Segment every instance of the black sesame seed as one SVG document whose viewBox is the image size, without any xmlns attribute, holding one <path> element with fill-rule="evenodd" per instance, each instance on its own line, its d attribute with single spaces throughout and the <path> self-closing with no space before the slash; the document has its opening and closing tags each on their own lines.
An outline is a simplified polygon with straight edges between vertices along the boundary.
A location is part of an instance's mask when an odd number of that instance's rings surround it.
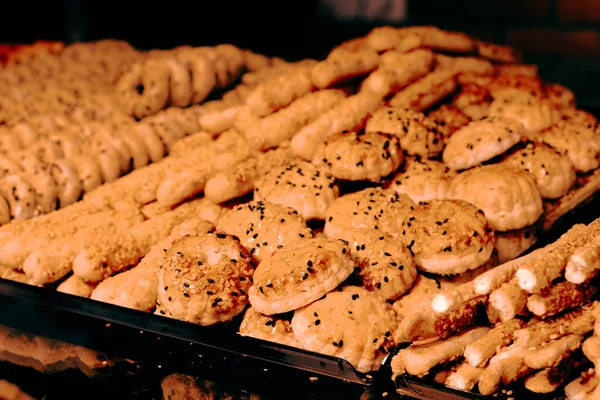
<svg viewBox="0 0 600 400">
<path fill-rule="evenodd" d="M 318 318 L 315 322 L 315 326 L 321 325 L 320 324 L 321 322 Z"/>
<path fill-rule="evenodd" d="M 216 236 L 221 239 L 222 239 L 226 238 L 226 234 L 221 233 L 217 233 Z"/>
<path fill-rule="evenodd" d="M 186 297 L 190 297 L 191 296 L 187 293 L 185 292 L 182 294 Z"/>
</svg>

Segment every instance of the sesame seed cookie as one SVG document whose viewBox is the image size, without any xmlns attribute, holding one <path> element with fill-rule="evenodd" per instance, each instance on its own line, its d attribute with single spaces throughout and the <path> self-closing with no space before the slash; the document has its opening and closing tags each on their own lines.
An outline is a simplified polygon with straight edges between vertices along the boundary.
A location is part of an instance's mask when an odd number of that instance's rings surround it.
<svg viewBox="0 0 600 400">
<path fill-rule="evenodd" d="M 330 238 L 342 238 L 344 231 L 351 229 L 371 229 L 380 230 L 394 237 L 399 237 L 401 223 L 409 218 L 409 214 L 415 204 L 408 196 L 379 188 L 368 188 L 361 191 L 343 196 L 335 200 L 333 204 L 327 209 L 324 231 L 325 235 Z"/>
<path fill-rule="evenodd" d="M 350 257 L 350 247 L 343 240 L 317 239 L 310 238 L 300 241 L 275 252 L 271 256 L 264 259 L 258 266 L 254 275 L 254 284 L 249 292 L 250 304 L 260 313 L 270 315 L 288 312 L 308 305 L 336 287 L 353 273 L 355 265 Z"/>
<path fill-rule="evenodd" d="M 167 316 L 178 319 L 207 326 L 220 322 L 230 321 L 244 310 L 248 303 L 247 291 L 251 288 L 254 269 L 250 255 L 242 245 L 231 236 L 223 233 L 210 234 L 194 236 L 187 236 L 177 240 L 166 251 L 166 258 L 159 271 L 158 300 Z"/>
<path fill-rule="evenodd" d="M 546 128 L 553 124 L 558 118 L 558 114 L 554 112 L 550 106 L 549 102 L 527 94 L 523 94 L 517 96 L 503 97 L 497 98 L 491 103 L 489 111 L 489 116 L 501 116 L 513 118 L 522 123 L 526 132 L 537 132 Z"/>
<path fill-rule="evenodd" d="M 490 117 L 478 121 L 474 121 L 457 131 L 448 141 L 443 153 L 443 160 L 451 169 L 458 170 L 469 168 L 491 159 L 505 152 L 514 145 L 519 142 L 524 132 L 523 125 L 518 121 L 511 118 L 497 117 Z"/>
<path fill-rule="evenodd" d="M 243 245 L 258 262 L 270 255 L 277 249 L 282 248 L 303 239 L 311 237 L 311 231 L 306 225 L 304 219 L 293 209 L 279 205 L 261 201 L 253 201 L 236 207 L 221 217 L 217 224 L 217 229 L 238 237 Z"/>
<path fill-rule="evenodd" d="M 559 198 L 566 194 L 575 182 L 576 176 L 574 165 L 567 156 L 562 155 L 554 149 L 542 143 L 529 143 L 523 148 L 514 149 L 501 163 L 519 169 L 526 171 L 532 174 L 542 197 L 549 199 Z"/>
<path fill-rule="evenodd" d="M 597 124 L 593 125 L 584 125 L 580 123 L 564 122 L 560 122 L 540 132 L 539 138 L 544 142 L 551 146 L 561 153 L 569 158 L 578 172 L 587 172 L 598 167 L 600 163 L 597 158 L 600 153 L 600 130 Z"/>
<path fill-rule="evenodd" d="M 400 145 L 403 150 L 411 155 L 419 155 L 427 157 L 432 157 L 442 152 L 444 145 L 444 138 L 437 125 L 434 120 L 417 111 L 401 107 L 383 107 L 374 112 L 367 122 L 365 132 L 377 132 L 397 136 L 400 140 Z"/>
<path fill-rule="evenodd" d="M 255 183 L 254 196 L 255 201 L 264 201 L 292 208 L 298 211 L 305 220 L 321 220 L 325 218 L 325 214 L 327 209 L 339 195 L 339 188 L 334 177 L 326 173 L 312 164 L 298 159 L 278 168 L 269 170 Z"/>
<path fill-rule="evenodd" d="M 438 129 L 446 139 L 452 136 L 457 131 L 471 122 L 471 118 L 459 108 L 453 105 L 447 105 L 445 104 L 427 114 L 429 118 L 434 120 L 437 125 Z"/>
<path fill-rule="evenodd" d="M 286 319 L 263 315 L 258 312 L 251 306 L 245 313 L 239 329 L 239 334 L 243 336 L 248 336 L 268 341 L 296 347 L 301 347 L 294 335 L 291 324 L 291 321 Z"/>
<path fill-rule="evenodd" d="M 394 344 L 392 336 L 397 327 L 397 319 L 392 308 L 376 295 L 362 288 L 353 286 L 347 286 L 341 290 L 330 293 L 324 298 L 300 310 L 296 311 L 292 320 L 292 326 L 295 336 L 306 349 L 346 359 L 360 372 L 367 372 L 378 369 L 386 355 Z"/>
<path fill-rule="evenodd" d="M 485 215 L 491 226 L 496 231 L 506 231 L 520 229 L 537 221 L 543 211 L 542 200 L 541 196 L 533 178 L 530 174 L 524 171 L 520 171 L 504 165 L 487 165 L 466 171 L 456 176 L 451 183 L 449 193 L 449 198 L 468 201 L 483 210 Z"/>
<path fill-rule="evenodd" d="M 415 202 L 437 199 L 446 199 L 451 179 L 458 174 L 443 163 L 438 161 L 407 157 L 401 172 L 394 177 L 391 182 L 389 188 L 395 192 L 407 195 Z"/>
<path fill-rule="evenodd" d="M 313 158 L 312 163 L 328 172 L 337 178 L 348 180 L 364 180 L 377 181 L 393 172 L 401 165 L 403 157 L 400 148 L 400 143 L 396 137 L 389 134 L 353 132 L 342 132 L 332 136 L 319 145 Z"/>
<path fill-rule="evenodd" d="M 537 240 L 535 224 L 527 227 L 517 230 L 505 232 L 497 232 L 495 235 L 495 242 L 494 246 L 498 256 L 498 260 L 501 264 L 512 260 L 520 256 L 528 249 L 536 243 Z"/>
<path fill-rule="evenodd" d="M 352 250 L 351 256 L 355 261 L 358 268 L 358 275 L 362 281 L 365 288 L 386 300 L 397 298 L 407 291 L 412 285 L 417 276 L 417 272 L 411 252 L 402 242 L 380 232 L 364 229 L 362 230 L 348 230 L 343 233 L 343 239 L 348 241 Z"/>
<path fill-rule="evenodd" d="M 457 200 L 432 200 L 428 202 L 421 202 L 415 208 L 409 221 L 405 223 L 406 229 L 405 241 L 410 240 L 408 247 L 414 255 L 417 267 L 423 271 L 443 275 L 453 275 L 477 268 L 485 263 L 490 257 L 494 248 L 494 234 L 482 211 L 475 206 L 465 201 Z"/>
</svg>

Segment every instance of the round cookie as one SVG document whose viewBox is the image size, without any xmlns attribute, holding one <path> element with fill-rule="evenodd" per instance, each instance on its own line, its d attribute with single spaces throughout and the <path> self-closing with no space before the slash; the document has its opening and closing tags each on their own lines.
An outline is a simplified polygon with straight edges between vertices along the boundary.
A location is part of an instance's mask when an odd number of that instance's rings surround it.
<svg viewBox="0 0 600 400">
<path fill-rule="evenodd" d="M 575 105 L 575 95 L 571 90 L 564 86 L 556 83 L 544 85 L 543 90 L 545 98 L 554 106 L 558 108 L 573 108 Z"/>
<path fill-rule="evenodd" d="M 448 198 L 468 201 L 483 210 L 485 215 L 491 226 L 496 231 L 506 231 L 520 229 L 535 223 L 543 211 L 542 198 L 532 176 L 524 171 L 520 171 L 504 165 L 487 165 L 466 171 L 456 176 L 451 183 Z"/>
<path fill-rule="evenodd" d="M 497 232 L 495 235 L 495 242 L 494 246 L 498 256 L 498 260 L 501 264 L 512 260 L 518 257 L 537 242 L 537 240 L 535 224 L 518 230 L 504 232 Z"/>
<path fill-rule="evenodd" d="M 409 214 L 415 204 L 407 195 L 399 194 L 389 189 L 373 188 L 368 188 L 361 191 L 343 196 L 335 200 L 333 204 L 327 209 L 324 231 L 325 235 L 330 238 L 342 238 L 344 231 L 351 229 L 372 229 L 387 233 L 393 237 L 398 237 L 401 223 L 409 218 Z"/>
<path fill-rule="evenodd" d="M 391 134 L 346 132 L 341 132 L 330 137 L 318 146 L 312 161 L 313 164 L 324 169 L 336 178 L 355 181 L 360 180 L 368 180 L 376 182 L 396 170 L 402 162 L 402 154 L 400 150 L 400 144 L 397 138 Z"/>
<path fill-rule="evenodd" d="M 325 218 L 325 214 L 327 209 L 339 195 L 339 190 L 334 177 L 326 173 L 312 164 L 307 162 L 298 160 L 268 171 L 255 182 L 254 201 L 266 201 L 271 203 L 293 208 L 306 220 L 321 220 Z"/>
<path fill-rule="evenodd" d="M 466 126 L 457 131 L 448 141 L 443 153 L 443 160 L 451 169 L 456 170 L 466 169 L 487 161 L 503 153 L 519 142 L 524 132 L 523 124 L 511 118 L 497 117 L 490 117 L 480 120 L 471 122 Z"/>
<path fill-rule="evenodd" d="M 534 178 L 541 195 L 544 198 L 553 199 L 561 197 L 566 194 L 575 182 L 576 176 L 575 170 L 573 164 L 567 156 L 563 156 L 555 150 L 541 143 L 529 143 L 523 148 L 517 149 L 509 154 L 501 163 L 515 168 L 529 172 Z"/>
<path fill-rule="evenodd" d="M 402 295 L 410 288 L 417 276 L 417 272 L 411 252 L 401 241 L 376 231 L 366 230 L 348 230 L 343 233 L 343 239 L 349 242 L 352 249 L 351 255 L 359 269 L 358 274 L 365 288 L 386 300 L 394 299 Z"/>
<path fill-rule="evenodd" d="M 461 91 L 454 97 L 452 104 L 457 107 L 473 120 L 478 120 L 488 116 L 489 108 L 493 99 L 487 89 L 475 83 L 466 83 L 462 85 Z"/>
<path fill-rule="evenodd" d="M 254 201 L 236 207 L 220 218 L 217 224 L 217 229 L 240 238 L 242 244 L 258 262 L 270 255 L 277 249 L 283 248 L 304 238 L 309 238 L 313 235 L 298 212 L 290 208 L 262 201 Z"/>
<path fill-rule="evenodd" d="M 159 269 L 158 302 L 169 317 L 208 326 L 220 322 L 230 321 L 244 310 L 248 303 L 247 293 L 252 284 L 253 264 L 249 253 L 232 236 L 222 233 L 210 234 L 195 236 L 187 236 L 177 240 L 167 249 L 164 263 Z"/>
<path fill-rule="evenodd" d="M 425 160 L 407 157 L 404 164 L 403 171 L 397 174 L 391 181 L 389 188 L 395 192 L 407 195 L 415 202 L 437 199 L 443 199 L 447 198 L 447 194 L 451 179 L 457 174 L 442 162 L 431 160 Z"/>
<path fill-rule="evenodd" d="M 256 269 L 254 276 L 254 284 L 249 292 L 250 303 L 255 310 L 263 314 L 270 315 L 288 312 L 308 305 L 336 287 L 353 273 L 355 265 L 350 256 L 350 249 L 347 242 L 341 240 L 315 239 L 310 238 L 300 241 L 273 253 L 270 257 L 263 259 Z"/>
<path fill-rule="evenodd" d="M 551 146 L 561 153 L 569 158 L 578 172 L 586 172 L 598 168 L 600 164 L 597 157 L 600 153 L 600 131 L 596 125 L 584 125 L 580 123 L 564 122 L 560 122 L 540 132 L 539 139 Z"/>
<path fill-rule="evenodd" d="M 415 208 L 410 219 L 406 224 L 406 232 L 405 241 L 410 241 L 408 247 L 414 255 L 415 262 L 420 270 L 441 275 L 452 275 L 475 269 L 486 263 L 490 257 L 494 248 L 494 234 L 482 211 L 475 206 L 465 201 L 457 200 L 430 200 L 432 201 L 419 203 Z"/>
<path fill-rule="evenodd" d="M 379 368 L 383 360 L 394 345 L 393 334 L 397 328 L 397 318 L 392 308 L 377 296 L 363 288 L 352 286 L 348 286 L 339 291 L 330 292 L 322 299 L 302 309 L 295 312 L 292 321 L 292 326 L 295 336 L 305 349 L 345 359 L 353 365 L 357 371 L 365 373 Z"/>
<path fill-rule="evenodd" d="M 553 124 L 558 117 L 557 113 L 553 111 L 548 102 L 537 97 L 526 94 L 520 94 L 515 96 L 508 96 L 496 98 L 490 106 L 489 112 L 489 116 L 504 117 L 514 118 L 523 124 L 526 132 L 537 132 L 548 127 Z"/>
<path fill-rule="evenodd" d="M 289 320 L 265 315 L 259 313 L 254 308 L 250 307 L 245 313 L 239 329 L 239 334 L 243 336 L 248 336 L 268 341 L 295 347 L 301 347 L 299 343 L 295 337 Z"/>
<path fill-rule="evenodd" d="M 444 148 L 444 136 L 433 119 L 426 117 L 423 113 L 410 109 L 399 107 L 384 107 L 375 111 L 367 122 L 365 131 L 378 133 L 391 134 L 399 138 L 401 147 L 407 154 L 423 156 L 428 158 L 433 157 L 441 153 Z"/>
</svg>

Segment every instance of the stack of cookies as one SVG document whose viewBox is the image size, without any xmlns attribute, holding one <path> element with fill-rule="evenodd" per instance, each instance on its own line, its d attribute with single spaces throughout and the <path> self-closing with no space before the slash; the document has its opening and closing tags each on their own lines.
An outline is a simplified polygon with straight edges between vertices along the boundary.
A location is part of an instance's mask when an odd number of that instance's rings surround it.
<svg viewBox="0 0 600 400">
<path fill-rule="evenodd" d="M 573 280 L 563 273 L 570 256 L 578 266 L 577 249 L 587 249 L 583 260 L 594 257 L 596 226 L 574 228 L 551 249 L 526 259 L 513 260 L 536 242 L 536 230 L 544 230 L 599 189 L 600 132 L 595 117 L 576 108 L 572 92 L 559 85 L 542 83 L 534 66 L 519 64 L 514 49 L 481 42 L 463 34 L 430 27 L 382 28 L 336 47 L 325 60 L 305 60 L 294 63 L 264 57 L 229 46 L 149 52 L 135 58 L 113 82 L 114 108 L 126 121 L 108 132 L 91 123 L 88 134 L 114 151 L 115 173 L 102 178 L 80 201 L 31 220 L 14 220 L 0 228 L 0 277 L 38 285 L 59 284 L 60 291 L 207 326 L 241 318 L 240 334 L 348 359 L 360 373 L 378 369 L 386 355 L 402 344 L 413 343 L 395 357 L 394 372 L 424 375 L 433 368 L 463 355 L 467 360 L 458 377 L 437 380 L 470 390 L 487 369 L 500 380 L 480 380 L 479 391 L 491 394 L 515 379 L 534 372 L 538 383 L 556 367 L 557 359 L 532 355 L 533 362 L 506 377 L 498 372 L 485 344 L 506 341 L 527 323 L 538 328 L 538 318 L 559 318 L 566 311 L 591 317 L 595 266 Z M 464 348 L 476 343 L 487 352 L 471 364 Z M 510 360 L 525 347 L 510 347 L 497 358 Z M 7 206 L 9 214 L 24 207 L 20 198 Z M 574 337 L 559 345 L 576 345 Z M 198 104 L 210 95 L 218 99 Z M 557 344 L 539 351 L 555 351 Z M 67 47 L 63 53 L 80 53 Z"/>
</svg>

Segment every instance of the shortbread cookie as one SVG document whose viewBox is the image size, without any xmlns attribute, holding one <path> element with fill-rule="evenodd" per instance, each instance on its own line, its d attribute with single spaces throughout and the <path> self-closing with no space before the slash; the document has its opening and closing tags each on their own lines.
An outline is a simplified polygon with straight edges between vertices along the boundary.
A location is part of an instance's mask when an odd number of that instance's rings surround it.
<svg viewBox="0 0 600 400">
<path fill-rule="evenodd" d="M 400 236 L 402 222 L 407 221 L 415 204 L 408 196 L 389 190 L 384 190 L 380 188 L 369 188 L 361 191 L 343 196 L 335 200 L 327 210 L 324 231 L 325 235 L 330 238 L 339 238 L 343 236 L 345 230 L 356 229 L 374 229 L 391 235 L 396 238 Z"/>
<path fill-rule="evenodd" d="M 248 293 L 252 307 L 257 311 L 263 314 L 270 315 L 288 312 L 305 306 L 318 299 L 336 287 L 348 277 L 354 270 L 354 263 L 350 257 L 350 247 L 341 240 L 319 239 L 306 239 L 276 251 L 269 257 L 263 259 L 257 267 L 254 276 L 254 284 Z"/>
<path fill-rule="evenodd" d="M 431 157 L 440 153 L 444 147 L 444 138 L 437 125 L 434 120 L 417 111 L 400 107 L 383 107 L 374 112 L 367 122 L 365 132 L 376 132 L 394 135 L 399 138 L 401 148 L 410 155 L 418 155 L 426 157 Z"/>
<path fill-rule="evenodd" d="M 553 111 L 547 101 L 542 100 L 530 95 L 519 95 L 517 96 L 503 97 L 497 98 L 491 103 L 489 111 L 489 116 L 494 116 L 514 118 L 523 124 L 525 131 L 535 133 L 547 128 L 555 122 L 558 116 Z"/>
<path fill-rule="evenodd" d="M 475 206 L 465 201 L 455 200 L 430 200 L 432 201 L 419 203 L 411 214 L 411 218 L 403 226 L 406 230 L 406 235 L 401 236 L 402 241 L 409 242 L 409 248 L 414 255 L 416 264 L 421 270 L 432 273 L 444 275 L 459 274 L 468 270 L 474 269 L 484 264 L 490 257 L 494 248 L 494 234 L 482 211 Z"/>
<path fill-rule="evenodd" d="M 300 310 L 296 311 L 292 320 L 292 326 L 294 334 L 303 347 L 309 350 L 342 358 L 347 360 L 360 372 L 368 372 L 379 368 L 384 358 L 394 344 L 391 334 L 397 329 L 396 317 L 391 307 L 385 303 L 382 299 L 362 288 L 353 286 L 348 286 L 339 291 L 335 291 L 328 294 L 322 299 Z"/>
<path fill-rule="evenodd" d="M 499 64 L 495 66 L 495 68 L 498 75 L 516 75 L 532 77 L 537 77 L 539 70 L 537 65 L 531 64 Z"/>
<path fill-rule="evenodd" d="M 349 97 L 338 104 L 301 129 L 291 140 L 290 147 L 295 155 L 309 161 L 312 160 L 318 146 L 329 137 L 334 134 L 345 131 L 357 131 L 363 129 L 370 114 L 382 105 L 382 96 L 365 91 Z"/>
<path fill-rule="evenodd" d="M 403 53 L 396 51 L 389 51 L 383 54 L 380 59 L 380 65 L 378 69 L 370 74 L 362 83 L 361 90 L 366 90 L 386 96 L 397 92 L 412 83 L 428 74 L 433 64 L 433 53 L 429 50 L 422 49 L 407 53 Z"/>
<path fill-rule="evenodd" d="M 435 54 L 436 68 L 454 71 L 458 73 L 472 73 L 486 75 L 491 75 L 495 74 L 494 66 L 488 61 L 480 58 L 472 57 L 453 57 L 442 54 Z"/>
<path fill-rule="evenodd" d="M 535 225 L 534 225 L 517 230 L 504 232 L 496 232 L 494 236 L 495 241 L 494 246 L 498 256 L 498 260 L 501 264 L 515 259 L 524 253 L 528 249 L 535 244 L 537 240 L 536 229 Z"/>
<path fill-rule="evenodd" d="M 403 243 L 377 231 L 364 229 L 343 231 L 343 239 L 349 242 L 352 249 L 352 256 L 359 268 L 358 274 L 367 290 L 374 293 L 387 300 L 392 300 L 400 296 L 410 289 L 417 276 L 417 272 L 411 252 Z"/>
<path fill-rule="evenodd" d="M 420 111 L 426 110 L 434 105 L 453 92 L 457 86 L 455 76 L 457 72 L 445 70 L 436 70 L 423 78 L 413 83 L 393 96 L 389 101 L 389 105 L 395 107 L 400 107 L 411 108 Z"/>
<path fill-rule="evenodd" d="M 368 49 L 352 52 L 342 49 L 336 49 L 331 52 L 326 59 L 318 63 L 311 71 L 311 78 L 314 85 L 320 89 L 326 88 L 338 83 L 351 79 L 355 77 L 365 75 L 377 68 L 379 61 L 379 56 L 375 51 Z"/>
<path fill-rule="evenodd" d="M 519 229 L 533 224 L 543 212 L 541 196 L 533 178 L 529 173 L 513 169 L 507 166 L 497 165 L 481 166 L 462 173 L 455 177 L 450 184 L 449 198 L 464 200 L 469 202 L 482 209 L 492 228 L 497 231 L 505 231 Z"/>
<path fill-rule="evenodd" d="M 472 83 L 462 84 L 461 90 L 453 99 L 452 104 L 459 108 L 473 120 L 478 120 L 488 116 L 490 106 L 493 100 L 493 99 L 489 91 L 485 87 Z"/>
<path fill-rule="evenodd" d="M 243 336 L 248 336 L 268 341 L 296 347 L 301 347 L 295 336 L 291 325 L 291 321 L 286 319 L 263 315 L 258 312 L 251 306 L 245 313 L 239 329 L 239 334 Z"/>
<path fill-rule="evenodd" d="M 567 155 L 562 155 L 557 151 L 541 143 L 529 143 L 523 148 L 516 149 L 503 160 L 502 163 L 518 169 L 524 170 L 532 174 L 542 197 L 550 199 L 559 198 L 566 194 L 575 182 L 576 175 L 573 164 Z"/>
<path fill-rule="evenodd" d="M 254 201 L 265 201 L 270 203 L 277 204 L 297 210 L 305 220 L 321 220 L 325 218 L 325 214 L 327 209 L 339 195 L 339 188 L 336 182 L 335 177 L 307 162 L 298 160 L 293 161 L 278 168 L 271 169 L 255 182 Z"/>
<path fill-rule="evenodd" d="M 394 176 L 390 184 L 389 188 L 399 193 L 408 195 L 414 202 L 425 201 L 435 199 L 446 199 L 451 179 L 457 174 L 443 163 L 438 161 L 428 160 L 424 160 L 417 158 L 407 157 L 401 172 Z"/>
<path fill-rule="evenodd" d="M 233 237 L 222 233 L 188 236 L 177 240 L 167 249 L 165 262 L 159 270 L 158 301 L 166 312 L 166 316 L 207 326 L 220 322 L 229 321 L 244 310 L 248 303 L 248 297 L 246 293 L 252 285 L 251 280 L 254 270 L 250 255 Z"/>
<path fill-rule="evenodd" d="M 286 247 L 302 239 L 311 237 L 311 231 L 306 225 L 304 219 L 293 209 L 279 205 L 261 201 L 255 201 L 238 206 L 223 216 L 217 223 L 217 229 L 240 238 L 242 244 L 258 262 L 271 254 L 277 249 Z"/>
<path fill-rule="evenodd" d="M 445 104 L 430 112 L 427 116 L 436 122 L 438 129 L 445 139 L 449 138 L 457 131 L 468 124 L 472 119 L 459 108 L 453 105 L 447 105 Z"/>
<path fill-rule="evenodd" d="M 591 128 L 587 126 L 577 123 L 565 122 L 560 122 L 540 132 L 539 139 L 551 146 L 561 153 L 569 158 L 578 172 L 587 172 L 597 168 L 600 164 L 597 157 L 600 153 L 600 135 Z"/>
<path fill-rule="evenodd" d="M 543 89 L 544 91 L 544 95 L 549 102 L 558 108 L 571 108 L 575 107 L 575 96 L 573 92 L 565 86 L 555 83 L 553 83 L 544 85 Z"/>
<path fill-rule="evenodd" d="M 475 48 L 476 44 L 474 40 L 464 33 L 445 30 L 432 26 L 426 26 L 422 27 L 408 27 L 404 29 L 405 34 L 413 32 L 422 34 L 423 46 L 438 50 L 457 53 L 471 53 Z"/>
<path fill-rule="evenodd" d="M 341 132 L 330 137 L 317 147 L 312 163 L 339 179 L 352 180 L 352 181 L 363 180 L 377 181 L 393 172 L 401 165 L 403 157 L 400 148 L 400 144 L 397 138 L 389 134 L 353 132 Z"/>
<path fill-rule="evenodd" d="M 523 125 L 518 121 L 512 118 L 494 117 L 490 117 L 485 119 L 472 122 L 458 131 L 449 139 L 443 153 L 443 161 L 452 169 L 457 170 L 466 169 L 472 167 L 489 160 L 503 153 L 520 141 L 524 131 Z"/>
<path fill-rule="evenodd" d="M 558 112 L 560 121 L 565 121 L 582 124 L 588 126 L 592 126 L 599 122 L 596 117 L 592 114 L 583 110 L 578 109 L 574 108 L 565 108 L 567 109 L 562 109 Z"/>
</svg>

